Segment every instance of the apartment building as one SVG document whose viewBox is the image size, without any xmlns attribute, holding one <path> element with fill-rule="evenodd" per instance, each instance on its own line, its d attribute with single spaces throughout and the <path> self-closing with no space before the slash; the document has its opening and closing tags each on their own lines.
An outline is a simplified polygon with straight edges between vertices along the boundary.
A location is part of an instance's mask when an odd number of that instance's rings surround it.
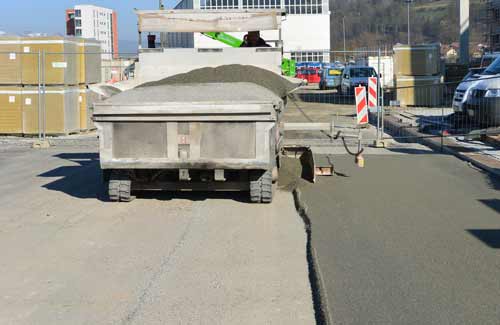
<svg viewBox="0 0 500 325">
<path fill-rule="evenodd" d="M 103 59 L 117 58 L 119 53 L 118 42 L 117 13 L 111 9 L 90 5 L 76 5 L 74 8 L 66 10 L 66 34 L 72 36 L 95 39 L 101 42 L 103 54 Z"/>
</svg>

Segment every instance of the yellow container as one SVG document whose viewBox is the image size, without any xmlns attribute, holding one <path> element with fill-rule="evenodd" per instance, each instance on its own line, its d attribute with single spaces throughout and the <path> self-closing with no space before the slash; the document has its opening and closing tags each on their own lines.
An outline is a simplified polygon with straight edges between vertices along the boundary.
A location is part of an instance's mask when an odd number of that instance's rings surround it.
<svg viewBox="0 0 500 325">
<path fill-rule="evenodd" d="M 15 86 L 0 86 L 0 134 L 22 134 L 23 130 L 22 123 L 22 104 L 21 87 Z"/>
<path fill-rule="evenodd" d="M 78 46 L 78 53 L 79 66 L 78 79 L 80 84 L 92 84 L 101 82 L 101 69 L 102 53 L 101 44 L 97 40 L 91 39 L 80 39 L 76 39 Z"/>
<path fill-rule="evenodd" d="M 22 79 L 21 60 L 21 47 L 20 38 L 15 36 L 9 37 L 0 37 L 0 84 L 12 84 L 10 85 L 20 84 Z"/>
<path fill-rule="evenodd" d="M 400 103 L 401 106 L 415 106 L 432 107 L 440 104 L 444 89 L 444 88 L 440 83 L 441 76 L 397 76 L 396 80 L 397 92 L 397 99 Z"/>
<path fill-rule="evenodd" d="M 80 90 L 79 87 L 70 87 L 55 86 L 51 87 L 47 87 L 45 93 L 45 119 L 45 133 L 55 135 L 66 135 L 72 133 L 80 132 L 80 117 L 78 99 Z M 38 104 L 39 98 L 37 87 L 25 87 L 22 92 L 23 116 L 23 134 L 38 134 L 39 130 L 38 109 Z M 40 128 L 43 130 L 43 126 Z"/>
<path fill-rule="evenodd" d="M 397 76 L 426 76 L 437 75 L 441 73 L 440 54 L 440 44 L 428 44 L 426 45 L 414 45 L 410 46 L 406 45 L 398 45 L 394 47 L 394 71 Z"/>
<path fill-rule="evenodd" d="M 75 85 L 79 83 L 78 77 L 79 65 L 77 42 L 75 40 L 57 36 L 55 37 L 0 37 L 0 84 L 17 85 L 15 84 L 36 85 L 42 81 L 42 73 L 39 77 L 39 61 L 41 69 L 45 71 L 45 83 L 48 85 Z M 39 52 L 45 52 L 45 60 L 39 58 Z"/>
<path fill-rule="evenodd" d="M 27 37 L 22 39 L 22 83 L 28 85 L 38 84 L 39 80 L 38 71 L 38 59 L 37 55 L 29 55 L 40 52 L 45 52 L 45 59 L 43 63 L 45 85 L 75 85 L 79 83 L 77 76 L 79 70 L 78 49 L 76 40 L 60 37 Z"/>
</svg>

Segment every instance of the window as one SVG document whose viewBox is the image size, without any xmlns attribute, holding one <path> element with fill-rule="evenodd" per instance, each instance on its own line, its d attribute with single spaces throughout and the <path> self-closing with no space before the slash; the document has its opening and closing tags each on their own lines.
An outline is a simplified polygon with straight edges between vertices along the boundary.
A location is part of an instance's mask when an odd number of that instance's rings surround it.
<svg viewBox="0 0 500 325">
<path fill-rule="evenodd" d="M 263 9 L 284 8 L 288 14 L 323 14 L 323 1 L 327 1 L 326 0 L 200 0 L 200 9 L 238 9 L 241 1 L 241 7 L 244 9 Z"/>
<path fill-rule="evenodd" d="M 281 8 L 281 0 L 243 0 L 242 7 L 245 9 L 266 9 Z"/>
<path fill-rule="evenodd" d="M 305 51 L 303 52 L 291 52 L 291 59 L 297 62 L 322 62 L 327 61 L 327 57 L 323 52 L 315 51 Z"/>
<path fill-rule="evenodd" d="M 238 9 L 239 7 L 239 0 L 201 0 L 200 3 L 200 9 Z"/>
<path fill-rule="evenodd" d="M 81 10 L 77 9 L 75 11 L 75 17 L 81 17 Z"/>
<path fill-rule="evenodd" d="M 75 19 L 75 26 L 77 27 L 81 27 L 82 25 L 81 24 L 81 20 L 79 19 Z"/>
<path fill-rule="evenodd" d="M 75 29 L 75 36 L 82 36 L 82 30 L 80 29 Z"/>
<path fill-rule="evenodd" d="M 301 15 L 310 14 L 322 14 L 323 10 L 323 0 L 285 0 L 285 9 L 288 14 L 303 14 Z"/>
</svg>

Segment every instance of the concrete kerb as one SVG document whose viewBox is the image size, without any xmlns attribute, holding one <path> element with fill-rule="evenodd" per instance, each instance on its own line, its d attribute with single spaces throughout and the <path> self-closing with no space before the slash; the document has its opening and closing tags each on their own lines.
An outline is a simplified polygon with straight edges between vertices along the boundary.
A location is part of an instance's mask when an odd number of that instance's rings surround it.
<svg viewBox="0 0 500 325">
<path fill-rule="evenodd" d="M 89 146 L 97 148 L 98 146 L 98 140 L 96 135 L 90 134 L 85 134 L 83 135 L 66 136 L 56 137 L 49 137 L 45 139 L 32 138 L 22 137 L 8 137 L 0 138 L 0 146 L 25 147 L 39 149 L 44 149 L 49 148 L 55 146 Z"/>
<path fill-rule="evenodd" d="M 438 135 L 434 138 L 430 137 L 420 137 L 423 135 L 421 133 L 414 129 L 403 127 L 398 123 L 389 119 L 385 118 L 384 123 L 390 128 L 397 129 L 401 136 L 412 136 L 419 139 L 418 140 L 419 143 L 428 147 L 435 151 L 439 151 L 448 154 L 453 155 L 458 158 L 462 160 L 466 161 L 477 167 L 498 177 L 500 177 L 500 171 L 485 164 L 473 158 L 462 153 L 447 147 L 447 146 L 441 144 L 441 139 Z"/>
<path fill-rule="evenodd" d="M 297 188 L 293 188 L 293 196 L 296 210 L 304 222 L 307 238 L 306 250 L 309 273 L 309 279 L 311 287 L 316 324 L 321 325 L 332 325 L 333 323 L 328 308 L 327 297 L 320 268 L 317 262 L 317 255 L 312 243 L 312 227 L 308 213 L 307 215 L 308 208 L 301 198 L 301 191 Z"/>
</svg>

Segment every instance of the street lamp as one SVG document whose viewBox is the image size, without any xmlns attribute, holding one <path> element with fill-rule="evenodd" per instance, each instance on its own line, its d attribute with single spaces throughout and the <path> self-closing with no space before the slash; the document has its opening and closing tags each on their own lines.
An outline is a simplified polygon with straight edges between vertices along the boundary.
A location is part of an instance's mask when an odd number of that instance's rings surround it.
<svg viewBox="0 0 500 325">
<path fill-rule="evenodd" d="M 405 1 L 407 4 L 407 9 L 408 29 L 408 33 L 407 31 L 408 37 L 408 45 L 412 44 L 411 43 L 411 41 L 410 34 L 411 36 L 410 29 L 410 4 L 414 1 L 412 0 L 405 0 Z"/>
</svg>

